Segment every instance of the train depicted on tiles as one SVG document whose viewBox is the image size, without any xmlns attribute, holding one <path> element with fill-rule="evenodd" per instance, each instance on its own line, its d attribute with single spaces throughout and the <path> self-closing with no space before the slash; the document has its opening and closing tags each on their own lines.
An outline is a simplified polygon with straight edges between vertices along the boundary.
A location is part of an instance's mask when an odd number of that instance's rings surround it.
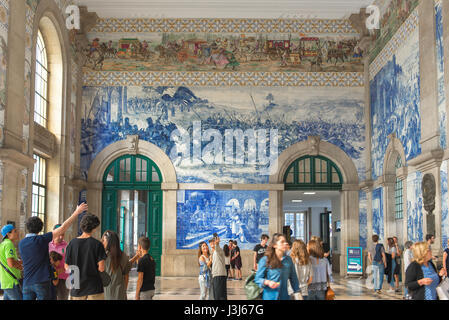
<svg viewBox="0 0 449 320">
<path fill-rule="evenodd" d="M 136 38 L 122 38 L 117 41 L 110 40 L 103 42 L 96 36 L 85 50 L 86 58 L 86 68 L 95 70 L 114 71 L 198 71 L 221 70 L 254 71 L 286 71 L 359 72 L 363 71 L 362 57 L 364 52 L 358 47 L 356 38 L 309 37 L 304 35 L 297 36 L 289 35 L 237 35 L 207 34 L 201 35 L 193 34 L 162 34 L 161 38 L 142 39 Z"/>
</svg>

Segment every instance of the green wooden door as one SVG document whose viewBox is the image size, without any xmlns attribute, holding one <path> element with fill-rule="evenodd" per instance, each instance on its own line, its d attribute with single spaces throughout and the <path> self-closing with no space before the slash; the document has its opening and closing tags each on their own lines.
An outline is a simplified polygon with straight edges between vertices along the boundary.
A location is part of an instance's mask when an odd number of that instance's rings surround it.
<svg viewBox="0 0 449 320">
<path fill-rule="evenodd" d="M 102 200 L 102 220 L 101 231 L 102 229 L 101 235 L 107 230 L 113 230 L 117 231 L 117 190 L 103 190 Z"/>
<path fill-rule="evenodd" d="M 156 275 L 160 277 L 161 271 L 162 240 L 162 191 L 150 191 L 148 199 L 149 199 L 149 205 L 148 228 L 148 235 L 151 244 L 150 249 L 150 255 L 155 259 L 156 265 Z"/>
<path fill-rule="evenodd" d="M 107 230 L 112 230 L 119 233 L 119 229 L 124 230 L 124 214 L 118 204 L 119 192 L 123 190 L 136 190 L 148 192 L 147 205 L 147 236 L 151 242 L 150 253 L 156 261 L 156 274 L 160 276 L 161 266 L 162 244 L 162 216 L 163 210 L 161 185 L 162 181 L 162 175 L 158 167 L 152 160 L 140 155 L 128 155 L 122 156 L 109 165 L 104 174 L 103 182 L 104 186 L 102 198 L 102 233 Z M 121 238 L 121 246 L 123 249 L 124 238 Z"/>
</svg>

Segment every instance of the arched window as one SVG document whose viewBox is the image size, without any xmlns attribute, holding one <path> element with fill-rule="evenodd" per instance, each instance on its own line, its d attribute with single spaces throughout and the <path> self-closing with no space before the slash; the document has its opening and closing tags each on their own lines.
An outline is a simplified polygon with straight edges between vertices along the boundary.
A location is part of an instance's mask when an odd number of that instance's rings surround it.
<svg viewBox="0 0 449 320">
<path fill-rule="evenodd" d="M 403 219 L 403 181 L 397 177 L 396 176 L 395 189 L 395 218 L 396 220 Z M 396 161 L 395 166 L 396 170 L 402 167 L 402 161 L 400 156 L 399 156 Z"/>
<path fill-rule="evenodd" d="M 326 158 L 321 156 L 305 156 L 294 161 L 287 170 L 284 176 L 285 190 L 341 190 L 343 182 L 342 176 L 340 170 L 333 162 Z"/>
<path fill-rule="evenodd" d="M 38 33 L 36 45 L 36 60 L 35 83 L 35 94 L 34 121 L 43 127 L 47 127 L 48 95 L 48 81 L 49 77 L 48 64 L 48 59 L 47 52 L 44 40 L 41 32 L 39 29 Z"/>
</svg>

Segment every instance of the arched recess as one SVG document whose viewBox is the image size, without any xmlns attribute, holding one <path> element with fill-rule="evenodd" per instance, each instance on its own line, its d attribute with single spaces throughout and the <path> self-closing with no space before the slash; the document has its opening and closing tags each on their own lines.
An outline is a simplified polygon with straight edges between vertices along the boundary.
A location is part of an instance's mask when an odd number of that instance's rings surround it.
<svg viewBox="0 0 449 320">
<path fill-rule="evenodd" d="M 70 74 L 70 63 L 69 40 L 65 25 L 65 20 L 59 8 L 53 0 L 41 0 L 34 15 L 32 35 L 30 36 L 32 57 L 31 65 L 30 127 L 30 137 L 32 145 L 29 153 L 38 153 L 47 159 L 47 219 L 46 228 L 50 231 L 54 224 L 61 222 L 70 214 L 73 208 L 73 203 L 68 203 L 68 192 L 64 177 L 68 175 L 68 168 L 66 164 L 70 145 L 68 139 L 68 127 L 67 110 L 70 103 L 69 99 L 71 95 L 68 91 Z M 36 57 L 36 42 L 39 30 L 41 31 L 47 51 L 49 75 L 48 84 L 48 120 L 46 129 L 37 127 L 34 122 L 35 91 Z M 41 143 L 46 144 L 47 148 L 38 148 Z M 46 141 L 42 141 L 42 135 L 49 137 Z"/>
<path fill-rule="evenodd" d="M 401 142 L 396 136 L 395 133 L 389 136 L 390 142 L 386 150 L 383 166 L 384 170 L 383 175 L 380 177 L 381 183 L 385 190 L 384 195 L 385 195 L 384 210 L 385 214 L 384 219 L 385 238 L 396 236 L 399 238 L 400 243 L 404 243 L 407 227 L 407 204 L 406 197 L 407 193 L 406 189 L 407 185 L 407 173 L 406 158 L 404 148 Z M 399 218 L 401 209 L 403 218 Z"/>
<path fill-rule="evenodd" d="M 340 199 L 341 229 L 341 234 L 338 246 L 339 253 L 335 255 L 339 260 L 339 270 L 341 275 L 346 274 L 346 253 L 345 248 L 353 246 L 359 246 L 359 179 L 357 169 L 351 158 L 342 150 L 329 142 L 323 141 L 318 136 L 310 136 L 307 140 L 294 144 L 279 155 L 277 161 L 272 167 L 272 173 L 269 179 L 270 184 L 283 184 L 285 174 L 292 163 L 298 159 L 305 156 L 322 156 L 332 161 L 338 168 L 341 173 L 343 180 Z M 270 221 L 269 230 L 270 234 L 277 232 L 282 229 L 283 197 L 283 191 L 269 191 L 269 203 Z"/>
<path fill-rule="evenodd" d="M 170 248 L 176 248 L 176 220 L 177 216 L 176 205 L 176 199 L 178 186 L 175 168 L 170 159 L 160 148 L 153 144 L 143 140 L 139 140 L 138 136 L 128 136 L 127 139 L 119 141 L 109 145 L 98 154 L 93 161 L 88 171 L 87 201 L 89 206 L 89 211 L 101 218 L 102 208 L 103 182 L 103 175 L 110 164 L 121 156 L 130 155 L 141 155 L 150 159 L 156 164 L 160 171 L 162 176 L 162 186 L 161 184 L 163 202 L 162 219 L 162 240 L 163 238 L 162 248 L 161 275 L 164 276 L 168 272 L 164 256 Z M 100 232 L 98 229 L 96 236 L 101 237 Z"/>
</svg>

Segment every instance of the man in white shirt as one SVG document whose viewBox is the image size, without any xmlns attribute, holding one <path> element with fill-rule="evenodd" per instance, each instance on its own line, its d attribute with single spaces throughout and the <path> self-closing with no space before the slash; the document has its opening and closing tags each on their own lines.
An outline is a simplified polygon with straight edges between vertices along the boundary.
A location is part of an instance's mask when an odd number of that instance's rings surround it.
<svg viewBox="0 0 449 320">
<path fill-rule="evenodd" d="M 214 235 L 213 241 L 210 243 L 212 251 L 212 272 L 213 292 L 214 300 L 227 300 L 227 273 L 225 263 L 225 257 L 223 249 L 219 246 L 220 240 L 219 235 L 215 234 Z"/>
</svg>

